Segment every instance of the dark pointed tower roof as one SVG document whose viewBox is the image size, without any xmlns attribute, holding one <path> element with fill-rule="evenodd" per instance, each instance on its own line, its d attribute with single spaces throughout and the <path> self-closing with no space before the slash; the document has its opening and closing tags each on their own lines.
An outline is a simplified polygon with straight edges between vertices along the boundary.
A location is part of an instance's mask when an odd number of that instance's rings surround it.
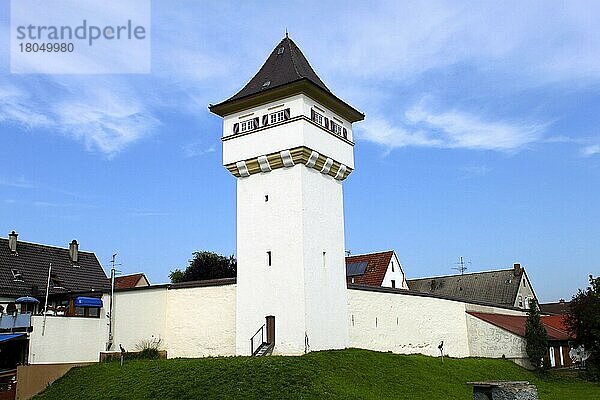
<svg viewBox="0 0 600 400">
<path fill-rule="evenodd" d="M 334 95 L 315 72 L 300 49 L 287 35 L 285 36 L 273 50 L 263 65 L 254 77 L 237 93 L 223 102 L 209 107 L 210 111 L 218 115 L 223 116 L 237 111 L 298 93 L 304 93 L 321 101 L 326 100 L 327 105 L 352 122 L 363 119 L 364 115 Z"/>
<path fill-rule="evenodd" d="M 266 61 L 255 76 L 237 93 L 228 100 L 233 100 L 256 94 L 276 87 L 294 82 L 303 79 L 307 79 L 325 91 L 330 93 L 329 89 L 317 75 L 301 51 L 297 46 L 287 35 L 275 48 L 271 53 Z"/>
</svg>

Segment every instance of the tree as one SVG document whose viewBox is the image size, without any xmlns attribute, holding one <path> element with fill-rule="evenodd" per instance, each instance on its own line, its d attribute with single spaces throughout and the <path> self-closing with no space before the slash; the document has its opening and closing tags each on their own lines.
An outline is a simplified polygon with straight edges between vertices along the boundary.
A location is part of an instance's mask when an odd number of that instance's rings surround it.
<svg viewBox="0 0 600 400">
<path fill-rule="evenodd" d="M 600 277 L 593 278 L 591 274 L 589 277 L 589 285 L 585 291 L 579 289 L 578 293 L 571 300 L 567 314 L 565 318 L 565 322 L 571 334 L 575 336 L 575 341 L 577 345 L 583 345 L 586 351 L 590 352 L 590 356 L 587 361 L 589 377 L 595 380 L 600 380 Z"/>
<path fill-rule="evenodd" d="M 525 328 L 526 350 L 529 360 L 536 370 L 540 370 L 548 365 L 543 365 L 543 358 L 546 354 L 548 350 L 548 339 L 547 332 L 541 321 L 540 313 L 535 299 L 531 301 Z"/>
<path fill-rule="evenodd" d="M 184 271 L 177 269 L 170 272 L 169 276 L 172 283 L 201 280 L 225 278 L 235 277 L 237 269 L 237 262 L 234 256 L 226 257 L 212 252 L 202 251 L 193 253 L 193 257 Z"/>
</svg>

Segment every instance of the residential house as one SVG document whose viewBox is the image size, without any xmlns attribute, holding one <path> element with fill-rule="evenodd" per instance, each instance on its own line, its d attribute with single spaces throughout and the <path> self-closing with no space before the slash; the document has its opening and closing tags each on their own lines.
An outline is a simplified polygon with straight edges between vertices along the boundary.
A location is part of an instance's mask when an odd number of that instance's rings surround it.
<svg viewBox="0 0 600 400">
<path fill-rule="evenodd" d="M 346 256 L 346 278 L 348 284 L 364 285 L 395 288 L 408 289 L 404 271 L 396 254 L 393 250 L 380 252 Z"/>
<path fill-rule="evenodd" d="M 46 288 L 49 287 L 48 302 L 45 312 L 47 316 L 99 318 L 102 305 L 101 294 L 109 292 L 110 283 L 97 258 L 94 253 L 80 251 L 78 242 L 74 239 L 67 248 L 63 248 L 19 241 L 17 232 L 12 231 L 7 239 L 0 238 L 0 354 L 0 369 L 9 370 L 16 368 L 17 364 L 25 363 L 28 359 L 29 341 L 28 333 L 32 331 L 32 316 L 43 312 L 46 301 Z"/>
<path fill-rule="evenodd" d="M 115 289 L 128 289 L 138 287 L 146 287 L 151 285 L 145 274 L 141 273 L 137 273 L 135 274 L 131 274 L 127 275 L 119 276 L 115 278 Z"/>
<path fill-rule="evenodd" d="M 514 307 L 522 309 L 528 309 L 531 300 L 537 300 L 535 293 L 525 270 L 517 262 L 511 269 L 435 277 L 415 279 L 409 279 L 407 283 L 410 290 L 424 293 L 433 294 L 454 298 L 475 301 L 479 301 L 505 307 Z"/>
</svg>

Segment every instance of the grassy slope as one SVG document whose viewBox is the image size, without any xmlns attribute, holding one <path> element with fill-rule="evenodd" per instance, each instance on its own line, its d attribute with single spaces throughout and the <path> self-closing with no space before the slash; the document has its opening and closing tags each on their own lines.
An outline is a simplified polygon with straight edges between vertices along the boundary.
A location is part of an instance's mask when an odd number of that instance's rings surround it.
<svg viewBox="0 0 600 400">
<path fill-rule="evenodd" d="M 440 400 L 472 398 L 471 388 L 464 384 L 468 381 L 493 380 L 527 380 L 537 385 L 541 400 L 553 400 L 600 399 L 600 386 L 554 375 L 541 380 L 531 373 L 506 360 L 474 359 L 445 359 L 443 366 L 439 359 L 417 355 L 406 356 L 352 349 L 351 350 L 319 352 L 300 357 L 275 357 L 253 358 L 245 357 L 132 361 L 121 367 L 114 362 L 73 369 L 36 398 L 47 399 L 201 399 L 244 398 L 277 399 L 382 399 L 387 398 Z"/>
</svg>

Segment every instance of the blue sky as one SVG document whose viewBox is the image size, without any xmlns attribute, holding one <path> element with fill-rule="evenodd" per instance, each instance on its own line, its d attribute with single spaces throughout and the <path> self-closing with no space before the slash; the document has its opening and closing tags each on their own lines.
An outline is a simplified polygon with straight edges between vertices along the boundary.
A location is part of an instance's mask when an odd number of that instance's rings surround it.
<svg viewBox="0 0 600 400">
<path fill-rule="evenodd" d="M 211 250 L 226 254 L 235 253 L 235 180 L 221 165 L 221 119 L 209 113 L 206 106 L 229 97 L 251 78 L 287 30 L 331 90 L 367 115 L 366 120 L 356 126 L 356 169 L 345 183 L 346 245 L 354 254 L 395 248 L 409 278 L 449 274 L 461 255 L 471 262 L 469 271 L 509 268 L 514 261 L 523 263 L 542 302 L 568 298 L 587 282 L 587 275 L 600 273 L 600 38 L 600 6 L 591 2 L 366 2 L 173 2 L 154 0 L 152 4 L 152 70 L 151 74 L 75 75 L 10 74 L 8 2 L 0 4 L 0 234 L 4 237 L 14 228 L 22 240 L 64 246 L 75 237 L 83 250 L 94 251 L 105 267 L 115 251 L 125 273 L 144 271 L 154 283 L 165 282 L 170 269 L 184 266 L 194 250 Z"/>
</svg>

